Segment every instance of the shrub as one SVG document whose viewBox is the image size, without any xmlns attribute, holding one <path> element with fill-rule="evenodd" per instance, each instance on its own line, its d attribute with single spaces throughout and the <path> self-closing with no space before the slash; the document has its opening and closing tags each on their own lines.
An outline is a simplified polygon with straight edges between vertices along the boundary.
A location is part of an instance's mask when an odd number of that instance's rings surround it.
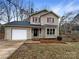
<svg viewBox="0 0 79 59">
<path fill-rule="evenodd" d="M 61 35 L 60 37 L 59 35 L 57 38 L 58 41 L 61 41 L 62 39 Z"/>
</svg>

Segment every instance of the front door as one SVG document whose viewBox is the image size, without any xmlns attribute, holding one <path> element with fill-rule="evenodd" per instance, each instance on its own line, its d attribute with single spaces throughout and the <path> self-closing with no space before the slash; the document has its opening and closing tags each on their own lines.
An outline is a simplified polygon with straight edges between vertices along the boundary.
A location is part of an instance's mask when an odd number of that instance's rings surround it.
<svg viewBox="0 0 79 59">
<path fill-rule="evenodd" d="M 38 36 L 38 29 L 36 27 L 34 30 L 34 36 Z"/>
</svg>

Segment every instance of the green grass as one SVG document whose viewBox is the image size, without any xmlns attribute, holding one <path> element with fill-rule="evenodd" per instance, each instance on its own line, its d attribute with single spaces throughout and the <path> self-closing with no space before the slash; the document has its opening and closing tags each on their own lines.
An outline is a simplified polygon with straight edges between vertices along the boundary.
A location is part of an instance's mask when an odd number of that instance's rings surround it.
<svg viewBox="0 0 79 59">
<path fill-rule="evenodd" d="M 79 59 L 79 42 L 74 42 L 76 43 L 72 42 L 74 43 L 60 44 L 45 44 L 47 45 L 43 44 L 45 45 L 41 44 L 23 44 L 16 52 L 11 55 L 8 59 Z"/>
</svg>

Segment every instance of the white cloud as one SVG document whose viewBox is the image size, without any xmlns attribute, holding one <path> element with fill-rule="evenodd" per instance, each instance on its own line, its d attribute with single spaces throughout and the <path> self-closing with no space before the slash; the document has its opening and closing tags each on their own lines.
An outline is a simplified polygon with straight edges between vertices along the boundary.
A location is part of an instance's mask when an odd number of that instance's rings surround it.
<svg viewBox="0 0 79 59">
<path fill-rule="evenodd" d="M 71 2 L 65 5 L 64 6 L 65 1 L 63 1 L 56 6 L 51 8 L 51 10 L 58 14 L 62 16 L 63 14 L 69 12 L 77 10 L 79 10 L 79 5 L 76 5 L 76 0 L 72 0 Z"/>
</svg>

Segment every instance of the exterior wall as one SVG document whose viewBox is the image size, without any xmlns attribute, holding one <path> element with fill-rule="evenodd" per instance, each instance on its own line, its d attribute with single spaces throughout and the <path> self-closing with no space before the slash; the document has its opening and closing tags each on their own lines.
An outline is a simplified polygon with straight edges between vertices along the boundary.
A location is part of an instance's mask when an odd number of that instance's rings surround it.
<svg viewBox="0 0 79 59">
<path fill-rule="evenodd" d="M 32 39 L 32 35 L 31 28 L 28 28 L 27 31 L 27 37 L 28 39 Z"/>
<path fill-rule="evenodd" d="M 48 13 L 48 12 L 41 12 L 41 13 L 34 15 L 30 17 L 30 22 L 31 24 L 36 24 L 39 25 L 40 24 L 40 25 L 56 25 L 56 27 L 45 27 L 41 29 L 41 34 L 39 33 L 39 36 L 36 37 L 36 38 L 56 38 L 57 36 L 59 36 L 59 20 L 58 20 L 58 17 L 51 13 Z M 27 37 L 29 39 L 35 38 L 33 37 L 32 28 L 23 28 L 23 27 L 7 27 L 5 28 L 5 39 L 11 40 L 12 39 L 12 31 L 13 29 L 24 29 L 24 30 L 27 30 Z M 47 28 L 54 28 L 55 29 L 55 35 L 47 35 Z M 40 18 L 41 21 L 40 23 L 35 23 L 33 22 L 33 17 L 37 17 Z M 47 20 L 48 17 L 54 18 L 54 23 L 51 22 L 51 23 L 48 23 Z M 44 14 L 48 13 L 47 15 L 44 15 Z M 41 16 L 41 15 L 44 15 L 44 16 Z M 41 16 L 41 17 L 40 16 Z"/>
<path fill-rule="evenodd" d="M 12 30 L 15 29 L 20 29 L 27 30 L 27 37 L 28 39 L 37 38 L 55 38 L 59 35 L 59 31 L 58 27 L 46 27 L 41 29 L 41 33 L 39 33 L 39 36 L 35 37 L 33 36 L 32 29 L 30 28 L 21 28 L 11 27 L 13 28 L 9 27 L 6 27 L 5 30 L 5 39 L 10 40 L 12 40 Z M 55 35 L 47 35 L 47 28 L 54 28 L 55 30 Z"/>
<path fill-rule="evenodd" d="M 41 38 L 45 38 L 45 28 L 42 28 L 41 33 Z"/>
<path fill-rule="evenodd" d="M 47 15 L 41 17 L 41 25 L 46 25 L 44 24 L 53 25 L 58 25 L 59 23 L 58 24 L 59 21 L 57 17 L 55 15 L 51 14 L 47 14 Z M 55 18 L 54 19 L 54 23 L 50 22 L 52 23 L 47 23 L 47 17 Z"/>
<path fill-rule="evenodd" d="M 59 23 L 58 22 L 59 22 L 58 17 L 51 13 L 49 13 L 50 14 L 44 15 L 44 16 L 41 16 L 41 15 L 46 14 L 47 12 L 43 12 L 36 15 L 34 15 L 30 17 L 30 22 L 31 24 L 41 24 L 41 25 L 44 25 L 44 24 L 49 24 L 49 25 L 58 25 Z M 37 18 L 40 18 L 41 21 L 40 23 L 35 23 L 33 22 L 33 17 L 37 17 Z M 54 23 L 47 23 L 47 17 L 51 17 L 51 18 L 54 18 Z M 41 17 L 40 16 L 41 16 Z"/>
<path fill-rule="evenodd" d="M 37 31 L 39 32 L 38 36 L 35 37 L 35 36 L 33 36 L 33 33 L 32 33 L 32 38 L 45 38 L 45 28 L 41 28 L 41 33 L 40 33 L 40 30 Z M 32 32 L 33 32 L 33 29 Z M 39 28 L 40 29 L 40 28 Z"/>
<path fill-rule="evenodd" d="M 33 21 L 33 17 L 37 17 L 40 18 L 40 16 L 47 13 L 48 12 L 43 12 L 36 15 L 33 15 L 30 19 L 30 23 L 33 24 L 42 24 L 40 23 L 34 23 Z"/>
<path fill-rule="evenodd" d="M 45 38 L 57 38 L 57 36 L 59 35 L 58 31 L 59 33 L 58 28 L 59 27 L 46 27 L 45 30 Z M 49 35 L 47 35 L 47 29 L 50 29 L 48 28 L 55 29 L 55 34 Z"/>
<path fill-rule="evenodd" d="M 34 37 L 36 36 L 33 36 L 33 32 L 34 33 L 32 29 L 32 38 L 41 38 L 41 34 L 39 29 L 40 29 L 39 27 L 38 32 L 38 36 Z"/>
<path fill-rule="evenodd" d="M 55 35 L 47 35 L 47 28 L 51 28 L 51 27 L 42 28 L 41 32 L 42 31 L 41 34 L 39 34 L 39 36 L 37 38 L 56 38 L 57 36 L 59 36 L 59 20 L 58 17 L 51 13 L 47 14 L 47 15 L 41 16 L 41 15 L 46 14 L 46 12 L 42 12 L 43 13 L 38 14 L 31 17 L 31 24 L 40 24 L 40 25 L 55 25 L 55 26 L 58 26 L 55 28 Z M 34 23 L 32 22 L 33 17 L 37 17 L 40 18 L 41 21 L 40 23 Z M 51 23 L 48 23 L 47 20 L 48 17 L 54 18 L 54 22 L 53 23 L 51 22 Z M 41 17 L 40 16 L 41 16 Z M 52 28 L 53 28 L 53 27 Z M 33 36 L 33 35 L 32 35 Z"/>
<path fill-rule="evenodd" d="M 32 38 L 57 38 L 58 35 L 59 37 L 59 28 L 57 27 L 43 27 L 45 28 L 41 28 L 41 33 L 39 33 L 39 36 L 34 37 L 32 32 Z M 55 29 L 55 34 L 53 35 L 54 34 L 50 35 L 47 35 L 47 29 Z"/>
<path fill-rule="evenodd" d="M 58 35 L 59 37 L 59 21 L 57 16 L 56 18 L 56 16 L 52 14 L 47 14 L 49 15 L 46 15 L 42 17 L 41 18 L 41 25 L 56 25 L 56 27 L 46 27 L 45 30 L 45 38 L 57 38 Z M 55 35 L 47 35 L 47 28 L 54 28 L 55 30 Z M 54 19 L 54 23 L 50 22 L 52 23 L 47 23 L 47 17 L 55 18 Z"/>
<path fill-rule="evenodd" d="M 20 29 L 27 30 L 27 39 L 31 39 L 32 38 L 31 29 L 32 28 L 23 28 L 19 27 L 21 28 L 15 27 L 10 28 L 12 27 L 6 27 L 5 30 L 5 39 L 10 40 L 12 40 L 12 30 L 15 29 Z"/>
<path fill-rule="evenodd" d="M 11 40 L 11 38 L 12 32 L 11 34 L 12 30 L 11 27 L 6 27 L 5 30 L 5 40 Z"/>
</svg>

